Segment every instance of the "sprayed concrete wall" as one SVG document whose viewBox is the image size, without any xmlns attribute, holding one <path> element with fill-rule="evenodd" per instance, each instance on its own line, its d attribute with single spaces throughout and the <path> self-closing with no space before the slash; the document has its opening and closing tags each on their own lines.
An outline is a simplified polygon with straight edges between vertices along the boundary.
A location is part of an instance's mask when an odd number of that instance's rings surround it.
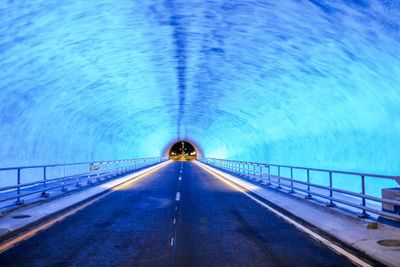
<svg viewBox="0 0 400 267">
<path fill-rule="evenodd" d="M 91 1 L 38 1 L 1 1 L 0 9 L 0 165 L 5 166 L 161 155 L 172 142 L 183 139 L 192 140 L 206 156 L 336 169 L 394 174 L 400 174 L 400 7 L 398 1 L 144 1 L 105 0 Z"/>
</svg>

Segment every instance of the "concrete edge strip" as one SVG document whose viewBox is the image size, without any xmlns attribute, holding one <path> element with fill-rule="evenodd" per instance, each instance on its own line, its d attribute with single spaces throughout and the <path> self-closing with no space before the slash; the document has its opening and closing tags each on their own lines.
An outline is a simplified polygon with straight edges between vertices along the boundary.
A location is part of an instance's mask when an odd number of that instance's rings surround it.
<svg viewBox="0 0 400 267">
<path fill-rule="evenodd" d="M 356 265 L 366 267 L 370 267 L 374 266 L 356 256 L 334 243 L 310 229 L 302 225 L 291 218 L 272 207 L 263 202 L 246 192 L 244 188 L 229 179 L 229 177 L 225 176 L 217 170 L 200 162 L 196 161 L 195 164 L 202 168 L 214 176 L 228 185 L 244 194 L 251 199 L 263 207 L 269 210 L 287 222 L 295 226 L 299 230 L 304 232 L 314 239 L 322 243 L 329 248 L 339 254 L 344 256 Z"/>
<path fill-rule="evenodd" d="M 11 248 L 21 242 L 29 238 L 46 229 L 81 210 L 93 204 L 99 200 L 113 193 L 117 190 L 122 189 L 142 179 L 160 169 L 166 166 L 171 161 L 167 161 L 150 167 L 146 169 L 139 171 L 136 176 L 135 173 L 126 176 L 135 175 L 135 176 L 101 192 L 91 196 L 84 200 L 66 207 L 61 210 L 57 211 L 46 216 L 34 222 L 32 222 L 7 234 L 7 238 L 3 239 L 0 245 L 0 254 L 7 250 Z"/>
</svg>

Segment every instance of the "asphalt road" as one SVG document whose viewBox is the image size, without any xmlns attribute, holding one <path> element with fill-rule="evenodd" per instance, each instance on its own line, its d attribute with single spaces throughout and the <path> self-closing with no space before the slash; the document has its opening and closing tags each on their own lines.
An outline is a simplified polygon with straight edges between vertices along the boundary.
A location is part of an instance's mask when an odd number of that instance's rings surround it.
<svg viewBox="0 0 400 267">
<path fill-rule="evenodd" d="M 156 172 L 124 189 L 115 192 L 31 238 L 0 254 L 0 266 L 228 266 L 353 266 L 348 260 L 320 244 L 256 203 L 246 196 L 227 185 L 193 163 L 187 162 L 174 162 Z"/>
</svg>

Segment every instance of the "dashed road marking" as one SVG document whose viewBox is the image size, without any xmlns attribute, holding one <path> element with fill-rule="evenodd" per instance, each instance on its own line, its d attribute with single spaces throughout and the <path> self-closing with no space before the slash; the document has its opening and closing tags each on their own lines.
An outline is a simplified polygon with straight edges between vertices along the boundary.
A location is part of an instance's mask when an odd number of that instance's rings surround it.
<svg viewBox="0 0 400 267">
<path fill-rule="evenodd" d="M 172 236 L 171 240 L 171 244 L 170 242 L 171 248 L 174 244 L 174 238 Z"/>
<path fill-rule="evenodd" d="M 177 192 L 176 195 L 176 201 L 180 201 L 180 192 Z"/>
</svg>

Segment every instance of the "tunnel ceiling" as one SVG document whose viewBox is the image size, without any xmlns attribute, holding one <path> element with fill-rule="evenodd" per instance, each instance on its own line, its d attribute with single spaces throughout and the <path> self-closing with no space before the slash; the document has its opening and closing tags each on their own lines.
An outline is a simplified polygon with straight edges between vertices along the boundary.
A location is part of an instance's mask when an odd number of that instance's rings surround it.
<svg viewBox="0 0 400 267">
<path fill-rule="evenodd" d="M 400 7 L 398 1 L 137 1 L 112 0 L 84 1 L 47 1 L 1 1 L 0 6 L 0 165 L 7 165 L 160 155 L 168 144 L 181 139 L 193 140 L 207 156 L 346 169 L 358 169 L 383 172 L 399 172 L 400 100 Z"/>
</svg>

